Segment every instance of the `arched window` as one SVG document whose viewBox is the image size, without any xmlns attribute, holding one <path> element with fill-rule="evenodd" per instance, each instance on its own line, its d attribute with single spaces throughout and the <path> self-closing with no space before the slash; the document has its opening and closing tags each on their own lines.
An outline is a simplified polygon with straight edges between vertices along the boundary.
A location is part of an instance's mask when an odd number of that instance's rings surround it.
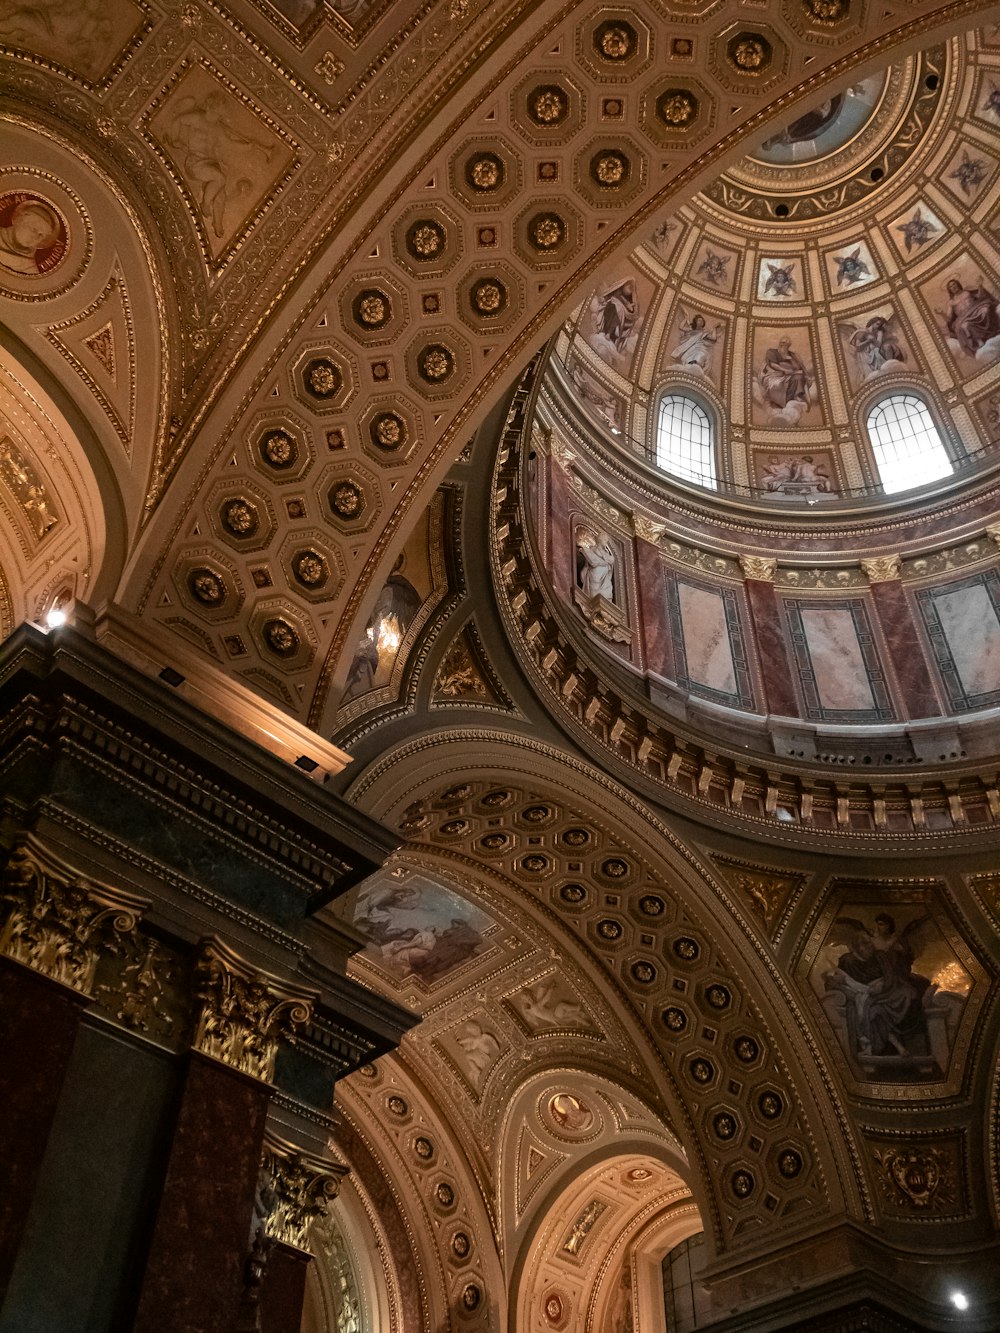
<svg viewBox="0 0 1000 1333">
<path fill-rule="evenodd" d="M 953 467 L 938 430 L 924 401 L 914 393 L 895 393 L 877 401 L 870 409 L 867 420 L 867 429 L 883 489 L 888 494 L 904 491 L 950 475 Z"/>
<path fill-rule="evenodd" d="M 656 463 L 664 472 L 707 488 L 717 488 L 712 426 L 708 413 L 694 398 L 679 394 L 668 394 L 661 400 L 656 449 Z"/>
</svg>

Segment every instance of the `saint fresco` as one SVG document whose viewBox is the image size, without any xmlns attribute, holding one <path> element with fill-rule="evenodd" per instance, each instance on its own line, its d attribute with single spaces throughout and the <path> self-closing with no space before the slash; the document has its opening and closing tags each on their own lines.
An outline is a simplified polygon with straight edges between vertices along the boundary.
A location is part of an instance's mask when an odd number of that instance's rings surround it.
<svg viewBox="0 0 1000 1333">
<path fill-rule="evenodd" d="M 855 389 L 880 374 L 913 367 L 911 357 L 903 336 L 899 321 L 889 307 L 871 313 L 862 323 L 844 322 L 837 325 L 851 383 Z"/>
<path fill-rule="evenodd" d="M 967 254 L 953 266 L 922 286 L 925 299 L 934 311 L 948 347 L 957 362 L 972 371 L 973 363 L 988 364 L 1000 358 L 1000 297 L 997 285 Z"/>
<path fill-rule="evenodd" d="M 931 1082 L 946 1079 L 959 1022 L 973 982 L 924 904 L 894 904 L 874 909 L 869 903 L 845 902 L 840 908 L 811 969 L 810 981 L 855 1076 L 864 1081 L 893 1082 Z"/>
<path fill-rule="evenodd" d="M 666 341 L 669 351 L 668 367 L 684 370 L 699 377 L 718 383 L 718 363 L 721 359 L 723 338 L 725 327 L 723 322 L 699 311 L 679 306 Z"/>
<path fill-rule="evenodd" d="M 769 495 L 806 498 L 837 493 L 832 456 L 829 451 L 794 454 L 783 454 L 759 450 L 754 456 L 755 484 L 757 488 Z"/>
<path fill-rule="evenodd" d="M 568 373 L 579 398 L 588 410 L 593 414 L 615 434 L 623 433 L 625 417 L 625 408 L 622 400 L 605 388 L 579 359 L 574 358 L 568 368 Z"/>
<path fill-rule="evenodd" d="M 752 385 L 755 425 L 798 426 L 808 417 L 810 423 L 818 418 L 819 391 L 808 343 L 808 332 L 805 328 L 771 329 L 758 329 L 755 336 Z"/>
<path fill-rule="evenodd" d="M 652 292 L 652 284 L 634 275 L 612 281 L 593 295 L 581 323 L 580 331 L 594 351 L 609 365 L 622 374 L 627 374 L 633 361 Z"/>
<path fill-rule="evenodd" d="M 367 936 L 365 955 L 382 970 L 399 981 L 411 976 L 429 987 L 439 983 L 451 973 L 482 953 L 485 948 L 484 934 L 494 924 L 491 918 L 450 890 L 426 880 L 414 877 L 405 881 L 383 881 L 364 886 L 357 899 L 353 922 Z"/>
</svg>

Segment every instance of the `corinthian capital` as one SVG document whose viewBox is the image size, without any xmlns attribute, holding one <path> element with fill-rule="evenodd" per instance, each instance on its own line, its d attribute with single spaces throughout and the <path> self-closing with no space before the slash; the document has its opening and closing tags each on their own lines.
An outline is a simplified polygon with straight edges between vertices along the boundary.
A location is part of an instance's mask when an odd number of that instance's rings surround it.
<svg viewBox="0 0 1000 1333">
<path fill-rule="evenodd" d="M 270 1239 L 304 1250 L 308 1248 L 308 1234 L 313 1221 L 326 1214 L 329 1204 L 337 1194 L 341 1177 L 346 1173 L 346 1168 L 336 1163 L 307 1156 L 284 1142 L 271 1138 L 265 1142 L 261 1170 L 259 1205 L 263 1211 L 262 1224 L 265 1235 Z"/>
<path fill-rule="evenodd" d="M 753 555 L 746 555 L 742 554 L 738 557 L 740 566 L 745 578 L 766 582 L 773 583 L 775 579 L 777 564 L 776 558 Z"/>
<path fill-rule="evenodd" d="M 29 838 L 14 850 L 4 871 L 0 904 L 4 922 L 0 928 L 0 953 L 84 995 L 91 995 L 102 944 L 110 935 L 132 931 L 147 902 L 130 894 L 90 882 L 43 851 Z"/>
<path fill-rule="evenodd" d="M 193 1043 L 195 1049 L 250 1076 L 266 1082 L 272 1080 L 279 1039 L 291 1037 L 310 1018 L 315 993 L 282 982 L 253 968 L 220 941 L 214 940 L 206 944 L 196 972 L 197 995 L 202 1005 Z"/>
<path fill-rule="evenodd" d="M 872 584 L 891 581 L 899 578 L 901 573 L 901 557 L 896 553 L 882 556 L 860 560 L 862 569 Z"/>
</svg>

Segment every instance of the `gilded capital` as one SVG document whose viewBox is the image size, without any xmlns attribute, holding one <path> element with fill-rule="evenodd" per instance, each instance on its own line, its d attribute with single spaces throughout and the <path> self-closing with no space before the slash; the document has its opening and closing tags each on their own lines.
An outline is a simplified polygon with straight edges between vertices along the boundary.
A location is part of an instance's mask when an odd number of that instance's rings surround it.
<svg viewBox="0 0 1000 1333">
<path fill-rule="evenodd" d="M 308 1249 L 308 1235 L 313 1222 L 326 1214 L 329 1204 L 337 1195 L 340 1179 L 347 1169 L 336 1163 L 306 1156 L 289 1145 L 274 1139 L 265 1141 L 261 1170 L 259 1204 L 263 1211 L 262 1226 L 266 1238 L 303 1250 Z"/>
<path fill-rule="evenodd" d="M 280 1038 L 290 1038 L 311 1016 L 314 993 L 287 985 L 253 968 L 220 941 L 214 940 L 205 945 L 196 973 L 197 996 L 202 1005 L 193 1043 L 195 1049 L 254 1078 L 268 1082 L 272 1079 Z"/>
<path fill-rule="evenodd" d="M 45 976 L 84 995 L 91 995 L 103 943 L 111 936 L 133 931 L 147 901 L 103 885 L 96 885 L 54 860 L 28 840 L 14 850 L 4 871 L 1 900 L 4 919 L 0 934 L 0 953 Z"/>
<path fill-rule="evenodd" d="M 772 583 L 774 582 L 777 568 L 777 562 L 775 558 L 742 554 L 738 557 L 740 566 L 745 578 Z"/>
<path fill-rule="evenodd" d="M 891 581 L 899 578 L 901 574 L 901 558 L 898 553 L 861 560 L 860 564 L 862 569 L 872 584 Z"/>
<path fill-rule="evenodd" d="M 985 531 L 986 535 L 995 543 L 1000 547 L 1000 521 L 986 526 Z"/>
</svg>

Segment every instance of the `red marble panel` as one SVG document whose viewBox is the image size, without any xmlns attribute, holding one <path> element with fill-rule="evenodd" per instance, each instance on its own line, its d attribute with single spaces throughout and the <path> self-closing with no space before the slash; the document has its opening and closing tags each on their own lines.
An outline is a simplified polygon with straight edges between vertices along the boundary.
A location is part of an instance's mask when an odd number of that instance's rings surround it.
<svg viewBox="0 0 1000 1333">
<path fill-rule="evenodd" d="M 871 590 L 873 604 L 884 636 L 900 687 L 903 705 L 911 718 L 938 716 L 942 713 L 922 644 L 903 586 L 897 579 L 873 584 Z"/>
<path fill-rule="evenodd" d="M 270 1252 L 260 1294 L 260 1333 L 300 1333 L 307 1273 L 311 1255 L 282 1243 L 276 1243 Z"/>
<path fill-rule="evenodd" d="M 747 578 L 745 588 L 753 625 L 761 674 L 764 682 L 768 712 L 775 715 L 797 717 L 801 711 L 794 689 L 791 668 L 782 627 L 775 589 L 771 583 Z"/>
<path fill-rule="evenodd" d="M 649 542 L 637 538 L 635 543 L 641 623 L 647 669 L 667 679 L 676 679 L 677 673 L 668 626 L 665 575 L 664 565 L 657 548 Z"/>
</svg>

